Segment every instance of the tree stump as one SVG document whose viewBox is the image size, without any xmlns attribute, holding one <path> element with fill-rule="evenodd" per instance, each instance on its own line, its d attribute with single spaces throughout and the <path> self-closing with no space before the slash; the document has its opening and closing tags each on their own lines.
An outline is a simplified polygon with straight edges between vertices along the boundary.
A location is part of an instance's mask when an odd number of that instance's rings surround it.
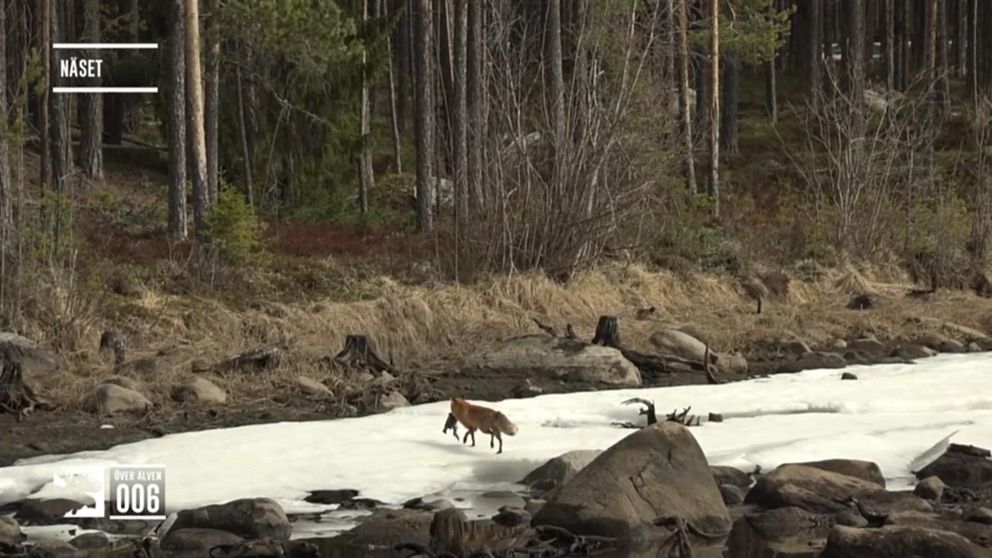
<svg viewBox="0 0 992 558">
<path fill-rule="evenodd" d="M 126 359 L 127 343 L 127 337 L 122 333 L 112 330 L 107 330 L 102 335 L 100 341 L 99 349 L 103 351 L 107 350 L 111 351 L 115 365 L 122 365 Z"/>
<path fill-rule="evenodd" d="M 592 343 L 600 345 L 619 349 L 621 344 L 618 320 L 615 316 L 600 316 Z"/>
<path fill-rule="evenodd" d="M 49 402 L 39 397 L 30 386 L 25 383 L 23 376 L 22 367 L 19 362 L 9 360 L 4 363 L 3 368 L 0 372 L 0 411 L 18 415 L 18 421 L 27 416 L 36 408 L 51 410 L 54 406 Z"/>
<path fill-rule="evenodd" d="M 367 335 L 347 335 L 344 348 L 332 360 L 353 368 L 361 368 L 376 372 L 388 372 L 392 374 L 398 374 L 397 370 L 378 355 L 372 347 Z"/>
</svg>

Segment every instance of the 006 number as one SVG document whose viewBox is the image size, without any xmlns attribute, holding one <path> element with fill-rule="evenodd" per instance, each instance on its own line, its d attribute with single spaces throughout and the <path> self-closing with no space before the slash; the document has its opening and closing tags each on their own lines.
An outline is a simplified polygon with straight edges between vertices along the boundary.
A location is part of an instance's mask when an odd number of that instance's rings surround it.
<svg viewBox="0 0 992 558">
<path fill-rule="evenodd" d="M 120 484 L 117 486 L 115 506 L 118 513 L 128 513 L 139 514 L 144 513 L 155 514 L 160 512 L 160 505 L 159 486 L 155 484 L 146 485 L 142 484 Z"/>
</svg>

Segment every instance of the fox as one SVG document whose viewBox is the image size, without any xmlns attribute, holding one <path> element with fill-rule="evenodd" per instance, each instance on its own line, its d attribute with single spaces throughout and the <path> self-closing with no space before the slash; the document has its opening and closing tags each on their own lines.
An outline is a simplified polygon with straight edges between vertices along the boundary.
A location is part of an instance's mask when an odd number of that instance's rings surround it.
<svg viewBox="0 0 992 558">
<path fill-rule="evenodd" d="M 471 435 L 472 441 L 472 447 L 476 446 L 474 432 L 478 430 L 491 436 L 490 447 L 494 448 L 494 441 L 499 440 L 499 448 L 496 454 L 501 454 L 503 449 L 502 434 L 506 434 L 512 436 L 516 434 L 518 430 L 517 426 L 501 413 L 493 409 L 473 404 L 465 400 L 451 397 L 450 414 L 468 430 L 461 442 L 465 444 Z"/>
</svg>

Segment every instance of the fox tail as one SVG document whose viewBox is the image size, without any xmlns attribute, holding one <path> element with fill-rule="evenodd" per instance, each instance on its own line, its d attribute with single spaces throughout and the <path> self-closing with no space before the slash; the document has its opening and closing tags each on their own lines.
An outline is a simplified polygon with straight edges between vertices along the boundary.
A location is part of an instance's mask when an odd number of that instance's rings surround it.
<svg viewBox="0 0 992 558">
<path fill-rule="evenodd" d="M 495 426 L 501 433 L 513 436 L 518 432 L 517 426 L 501 413 L 497 412 L 496 415 Z"/>
</svg>

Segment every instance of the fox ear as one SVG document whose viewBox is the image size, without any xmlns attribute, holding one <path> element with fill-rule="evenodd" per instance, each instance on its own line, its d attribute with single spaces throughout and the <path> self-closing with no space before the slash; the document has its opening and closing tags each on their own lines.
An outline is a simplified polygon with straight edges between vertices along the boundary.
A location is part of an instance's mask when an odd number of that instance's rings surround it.
<svg viewBox="0 0 992 558">
<path fill-rule="evenodd" d="M 451 402 L 457 402 L 457 398 L 456 398 L 453 396 L 450 397 Z"/>
</svg>

